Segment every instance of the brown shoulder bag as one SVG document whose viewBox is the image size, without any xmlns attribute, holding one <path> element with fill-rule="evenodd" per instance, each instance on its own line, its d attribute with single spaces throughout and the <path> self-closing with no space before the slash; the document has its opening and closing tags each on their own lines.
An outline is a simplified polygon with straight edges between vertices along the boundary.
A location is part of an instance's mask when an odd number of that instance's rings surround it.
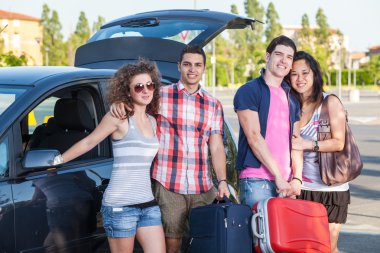
<svg viewBox="0 0 380 253">
<path fill-rule="evenodd" d="M 321 179 L 327 185 L 341 184 L 352 180 L 359 176 L 363 167 L 363 164 L 358 147 L 347 121 L 347 115 L 346 113 L 345 142 L 344 147 L 342 151 L 330 152 L 319 152 L 319 163 Z M 330 123 L 330 119 L 327 105 L 328 97 L 333 95 L 329 95 L 323 99 L 319 120 L 318 135 L 318 140 L 321 141 L 331 139 Z"/>
</svg>

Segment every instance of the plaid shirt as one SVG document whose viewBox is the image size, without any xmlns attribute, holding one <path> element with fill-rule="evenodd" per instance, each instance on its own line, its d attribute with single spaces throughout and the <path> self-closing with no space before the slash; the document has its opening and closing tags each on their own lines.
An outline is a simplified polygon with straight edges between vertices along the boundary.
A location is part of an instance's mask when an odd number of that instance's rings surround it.
<svg viewBox="0 0 380 253">
<path fill-rule="evenodd" d="M 211 173 L 208 166 L 208 145 L 209 137 L 213 134 L 223 134 L 223 112 L 221 103 L 210 95 L 203 89 L 199 89 L 196 94 L 190 95 L 180 82 L 179 83 L 161 87 L 161 103 L 160 112 L 157 119 L 158 128 L 157 132 L 160 144 L 159 149 L 152 173 L 152 178 L 158 181 L 167 189 L 173 192 L 184 194 L 199 194 L 208 191 L 213 186 Z"/>
</svg>

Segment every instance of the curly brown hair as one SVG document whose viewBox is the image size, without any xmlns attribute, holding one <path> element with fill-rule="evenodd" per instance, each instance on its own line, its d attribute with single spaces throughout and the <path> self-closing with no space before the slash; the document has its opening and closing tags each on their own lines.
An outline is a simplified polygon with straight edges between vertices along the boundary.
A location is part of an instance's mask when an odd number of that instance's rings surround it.
<svg viewBox="0 0 380 253">
<path fill-rule="evenodd" d="M 158 113 L 160 96 L 159 90 L 161 85 L 161 76 L 156 64 L 148 60 L 140 58 L 136 63 L 132 64 L 127 64 L 119 68 L 111 80 L 109 84 L 107 97 L 110 104 L 121 102 L 125 103 L 132 110 L 130 111 L 127 110 L 127 117 L 133 116 L 134 112 L 134 108 L 130 92 L 130 86 L 132 78 L 137 75 L 142 74 L 147 74 L 151 77 L 152 81 L 155 85 L 152 101 L 147 105 L 146 112 L 147 113 L 155 117 Z"/>
</svg>

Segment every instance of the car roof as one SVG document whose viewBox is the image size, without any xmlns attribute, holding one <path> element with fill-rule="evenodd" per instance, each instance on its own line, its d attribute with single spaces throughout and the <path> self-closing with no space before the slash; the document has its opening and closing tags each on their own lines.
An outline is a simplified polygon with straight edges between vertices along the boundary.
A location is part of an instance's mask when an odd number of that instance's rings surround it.
<svg viewBox="0 0 380 253">
<path fill-rule="evenodd" d="M 110 76 L 114 71 L 109 69 L 105 70 L 99 70 L 101 69 L 94 70 L 90 69 L 73 67 L 61 66 L 26 66 L 22 67 L 8 67 L 0 68 L 0 84 L 13 85 L 36 85 L 39 81 L 43 79 L 60 75 L 64 75 L 75 76 L 77 78 Z"/>
</svg>

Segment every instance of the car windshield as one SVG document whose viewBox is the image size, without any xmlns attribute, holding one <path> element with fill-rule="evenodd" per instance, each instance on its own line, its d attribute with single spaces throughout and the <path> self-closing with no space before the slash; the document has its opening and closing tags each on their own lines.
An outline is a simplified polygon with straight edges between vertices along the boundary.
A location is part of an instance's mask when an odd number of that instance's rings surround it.
<svg viewBox="0 0 380 253">
<path fill-rule="evenodd" d="M 12 105 L 26 90 L 27 89 L 21 88 L 16 88 L 10 87 L 0 86 L 0 115 L 2 115 L 4 111 Z"/>
<path fill-rule="evenodd" d="M 127 21 L 123 24 L 105 28 L 97 32 L 88 42 L 98 41 L 111 38 L 124 37 L 146 37 L 166 39 L 188 44 L 208 28 L 207 24 L 192 21 L 176 20 L 159 20 L 156 18 L 144 18 L 146 19 L 131 20 Z"/>
</svg>

